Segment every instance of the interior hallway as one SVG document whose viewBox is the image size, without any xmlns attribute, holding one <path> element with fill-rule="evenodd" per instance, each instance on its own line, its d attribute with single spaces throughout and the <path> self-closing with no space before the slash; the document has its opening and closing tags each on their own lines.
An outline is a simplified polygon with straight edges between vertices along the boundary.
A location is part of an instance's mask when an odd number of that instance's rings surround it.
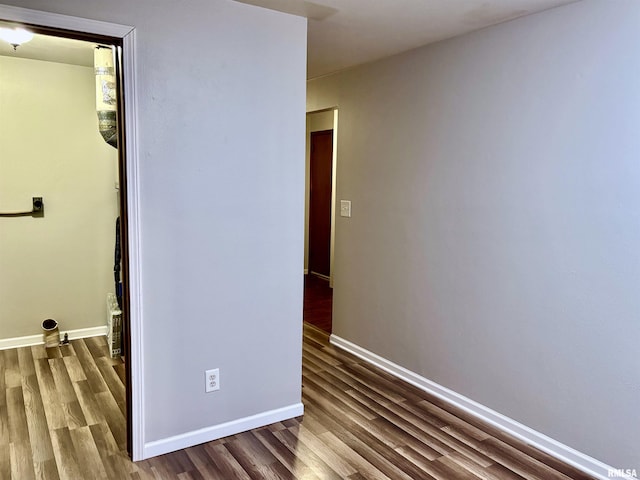
<svg viewBox="0 0 640 480">
<path fill-rule="evenodd" d="M 71 346 L 51 349 L 40 346 L 0 351 L 0 415 L 0 478 L 16 480 L 44 479 L 48 480 L 111 479 L 117 480 L 288 479 L 320 480 L 329 479 L 406 479 L 492 479 L 587 480 L 588 476 L 475 420 L 462 412 L 451 409 L 442 402 L 331 346 L 325 333 L 309 325 L 304 325 L 303 388 L 304 416 L 133 464 L 125 454 L 124 389 L 120 361 L 109 358 L 104 337 L 72 341 Z"/>
</svg>

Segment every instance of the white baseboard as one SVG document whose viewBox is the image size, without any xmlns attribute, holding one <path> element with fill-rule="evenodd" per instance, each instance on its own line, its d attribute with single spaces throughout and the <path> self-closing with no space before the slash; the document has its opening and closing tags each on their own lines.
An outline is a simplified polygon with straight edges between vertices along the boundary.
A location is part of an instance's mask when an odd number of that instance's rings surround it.
<svg viewBox="0 0 640 480">
<path fill-rule="evenodd" d="M 4 339 L 0 339 L 0 350 L 44 344 L 44 338 L 43 334 L 34 335 Z M 106 335 L 107 333 L 107 326 L 100 326 L 98 327 L 94 327 L 72 330 L 60 330 L 61 340 L 66 332 L 70 340 Z"/>
<path fill-rule="evenodd" d="M 302 403 L 299 403 L 274 410 L 269 411 L 232 421 L 156 441 L 145 443 L 143 458 L 145 459 L 168 453 L 211 441 L 281 421 L 297 417 L 303 415 L 304 411 L 304 407 Z"/>
<path fill-rule="evenodd" d="M 494 426 L 566 463 L 575 467 L 595 477 L 603 480 L 612 478 L 609 473 L 615 470 L 610 466 L 578 451 L 526 426 L 487 407 L 415 373 L 359 346 L 340 337 L 332 334 L 330 338 L 330 343 L 389 373 L 394 376 L 431 394 L 493 426 Z M 618 477 L 632 480 L 630 476 L 617 476 Z"/>
</svg>

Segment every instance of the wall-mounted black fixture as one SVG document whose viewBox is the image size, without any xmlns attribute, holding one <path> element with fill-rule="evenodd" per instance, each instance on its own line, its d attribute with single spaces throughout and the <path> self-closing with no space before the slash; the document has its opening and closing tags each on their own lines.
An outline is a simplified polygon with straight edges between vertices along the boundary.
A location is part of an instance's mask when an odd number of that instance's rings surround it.
<svg viewBox="0 0 640 480">
<path fill-rule="evenodd" d="M 19 217 L 23 216 L 42 217 L 44 216 L 44 203 L 42 197 L 32 197 L 32 211 L 13 212 L 5 213 L 0 212 L 0 217 Z"/>
</svg>

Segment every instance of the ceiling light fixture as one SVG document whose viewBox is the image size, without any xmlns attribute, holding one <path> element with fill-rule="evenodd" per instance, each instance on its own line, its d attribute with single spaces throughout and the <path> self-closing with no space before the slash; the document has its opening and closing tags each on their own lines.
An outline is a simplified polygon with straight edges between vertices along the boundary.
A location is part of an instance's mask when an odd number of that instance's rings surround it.
<svg viewBox="0 0 640 480">
<path fill-rule="evenodd" d="M 0 38 L 4 40 L 13 46 L 15 51 L 18 46 L 29 41 L 33 38 L 33 33 L 30 32 L 22 28 L 0 28 Z"/>
</svg>

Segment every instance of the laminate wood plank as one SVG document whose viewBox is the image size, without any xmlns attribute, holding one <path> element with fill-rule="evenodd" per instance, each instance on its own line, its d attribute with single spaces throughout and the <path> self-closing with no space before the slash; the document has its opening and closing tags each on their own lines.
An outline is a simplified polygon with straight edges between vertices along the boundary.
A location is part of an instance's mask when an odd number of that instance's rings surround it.
<svg viewBox="0 0 640 480">
<path fill-rule="evenodd" d="M 445 454 L 448 452 L 442 450 L 442 448 L 460 452 L 481 465 L 488 466 L 493 463 L 490 459 L 468 447 L 466 444 L 453 436 L 448 435 L 447 431 L 438 428 L 439 425 L 434 425 L 419 418 L 410 415 L 405 409 L 397 408 L 393 405 L 385 406 L 374 406 L 372 407 L 380 417 L 377 422 L 384 420 L 388 421 L 390 426 L 398 428 L 409 433 L 416 439 L 424 439 L 426 444 L 430 447 Z"/>
<path fill-rule="evenodd" d="M 77 356 L 73 355 L 74 356 L 67 356 L 63 357 L 63 360 L 71 381 L 73 382 L 86 381 L 87 379 L 83 368 Z M 69 348 L 73 348 L 71 345 Z"/>
<path fill-rule="evenodd" d="M 313 343 L 308 341 L 303 343 L 303 353 L 306 357 L 311 359 L 321 365 L 326 369 L 332 367 L 334 367 L 343 363 L 342 361 L 334 356 L 327 354 L 324 348 L 319 348 L 316 346 L 310 344 Z"/>
<path fill-rule="evenodd" d="M 449 458 L 445 456 L 424 465 L 424 469 L 437 480 L 449 480 L 453 478 L 460 480 L 476 480 L 484 478 L 482 476 L 477 476 L 468 470 L 459 465 L 454 462 L 449 462 L 445 459 Z"/>
<path fill-rule="evenodd" d="M 112 366 L 123 384 L 124 386 L 126 383 L 126 371 L 124 363 L 120 363 Z"/>
<path fill-rule="evenodd" d="M 494 468 L 498 465 L 494 464 L 487 467 L 479 465 L 458 452 L 454 452 L 449 455 L 440 458 L 439 461 L 452 467 L 456 466 L 467 470 L 478 477 L 488 480 L 521 480 L 524 478 L 514 473 L 504 467 L 498 470 Z"/>
<path fill-rule="evenodd" d="M 482 421 L 468 413 L 456 407 L 450 405 L 438 398 L 425 393 L 425 400 L 420 404 L 421 408 L 426 408 L 427 403 L 434 406 L 448 411 L 468 425 L 484 432 L 490 437 L 499 440 L 505 444 L 510 446 L 530 457 L 537 460 L 575 480 L 592 480 L 592 477 L 570 465 L 566 464 L 555 458 L 535 448 L 491 425 L 483 423 Z M 493 465 L 490 469 L 499 469 L 500 465 Z M 452 434 L 460 430 L 456 427 L 451 433 Z M 464 433 L 459 439 L 464 440 Z M 478 444 L 472 443 L 473 448 Z"/>
<path fill-rule="evenodd" d="M 87 425 L 86 420 L 67 370 L 63 358 L 49 358 L 49 364 L 66 420 L 66 424 L 69 429 L 79 428 Z"/>
<path fill-rule="evenodd" d="M 109 356 L 108 349 L 105 348 L 107 345 L 105 336 L 95 336 L 83 339 L 83 342 L 87 347 L 93 359 L 97 359 L 101 357 Z"/>
<path fill-rule="evenodd" d="M 22 386 L 10 388 L 6 389 L 7 403 L 7 412 L 9 428 L 9 439 L 10 443 L 15 444 L 22 442 L 27 443 L 29 438 L 28 435 L 28 429 L 25 411 L 24 408 L 24 400 Z"/>
<path fill-rule="evenodd" d="M 11 479 L 27 480 L 35 480 L 35 473 L 34 464 L 32 458 L 32 452 L 31 447 L 28 441 L 10 442 Z"/>
<path fill-rule="evenodd" d="M 5 356 L 5 350 L 0 350 L 0 388 L 1 386 L 0 393 L 0 407 L 6 406 L 6 398 L 4 395 L 4 391 L 8 388 L 6 382 L 6 369 Z"/>
<path fill-rule="evenodd" d="M 429 460 L 438 459 L 440 456 L 447 455 L 455 450 L 438 439 L 428 434 L 416 434 L 406 430 L 400 426 L 383 417 L 378 417 L 373 422 L 379 430 L 386 432 L 389 436 L 393 435 L 397 440 L 397 445 L 411 448 L 419 452 Z M 395 448 L 396 452 L 399 449 Z"/>
<path fill-rule="evenodd" d="M 5 389 L 21 386 L 21 375 L 19 366 L 17 349 L 3 350 L 3 359 L 5 379 Z"/>
<path fill-rule="evenodd" d="M 366 385 L 368 389 L 372 390 L 379 395 L 385 398 L 392 403 L 398 403 L 407 399 L 396 393 L 395 388 L 392 390 L 387 389 L 383 386 L 373 382 L 369 379 L 365 379 L 359 375 L 358 371 L 353 368 L 356 364 L 342 364 L 337 367 L 338 372 L 348 376 Z"/>
<path fill-rule="evenodd" d="M 305 325 L 303 357 L 303 398 L 305 415 L 134 464 L 126 456 L 125 401 L 122 358 L 111 358 L 104 338 L 74 340 L 70 346 L 46 349 L 41 346 L 0 351 L 0 478 L 13 480 L 38 479 L 54 480 L 103 479 L 132 480 L 236 480 L 339 480 L 422 480 L 542 480 L 594 480 L 587 475 L 412 386 L 408 385 L 353 356 L 331 346 L 326 333 Z"/>
<path fill-rule="evenodd" d="M 301 423 L 304 417 L 303 416 L 299 416 L 299 417 L 292 418 L 290 419 L 284 420 L 281 422 L 286 428 L 290 428 L 295 427 Z"/>
<path fill-rule="evenodd" d="M 64 357 L 63 356 L 60 347 L 46 347 L 45 349 L 47 354 L 47 358 L 52 359 L 56 359 Z"/>
<path fill-rule="evenodd" d="M 229 451 L 226 448 L 222 443 L 217 445 L 206 445 L 205 448 L 206 453 L 216 466 L 222 473 L 224 478 L 243 480 L 251 480 L 251 478 Z"/>
<path fill-rule="evenodd" d="M 56 430 L 67 426 L 67 422 L 60 398 L 50 366 L 48 358 L 45 356 L 34 359 L 35 368 L 39 386 L 39 389 L 47 421 L 48 428 L 51 430 Z"/>
<path fill-rule="evenodd" d="M 71 342 L 81 365 L 85 373 L 85 375 L 91 389 L 96 394 L 109 390 L 96 364 L 96 361 L 87 345 L 88 339 L 78 339 Z M 96 345 L 92 342 L 92 348 L 96 349 Z M 106 345 L 102 356 L 106 355 Z"/>
<path fill-rule="evenodd" d="M 225 443 L 225 446 L 242 467 L 249 475 L 252 479 L 257 478 L 262 478 L 263 467 L 278 461 L 275 456 L 253 435 L 239 435 L 235 441 Z"/>
<path fill-rule="evenodd" d="M 113 364 L 109 358 L 105 357 L 96 358 L 96 363 L 104 379 L 110 393 L 115 400 L 123 415 L 126 415 L 126 398 L 124 385 L 113 367 Z"/>
<path fill-rule="evenodd" d="M 403 443 L 396 435 L 390 435 L 382 428 L 378 424 L 358 415 L 347 407 L 333 401 L 330 395 L 321 390 L 307 387 L 304 391 L 303 399 L 305 404 L 317 408 L 326 415 L 333 415 L 334 413 L 340 416 L 343 424 L 353 430 L 358 430 L 365 431 L 374 438 L 378 438 L 382 442 L 389 448 L 394 448 Z"/>
<path fill-rule="evenodd" d="M 224 478 L 223 473 L 218 468 L 215 463 L 213 463 L 207 454 L 202 445 L 186 449 L 185 451 L 191 461 L 198 471 L 202 474 L 204 478 L 208 478 L 212 479 L 219 478 Z"/>
<path fill-rule="evenodd" d="M 330 333 L 319 328 L 307 322 L 303 322 L 304 341 L 313 340 L 318 342 L 322 346 L 329 344 Z"/>
<path fill-rule="evenodd" d="M 423 400 L 423 397 L 414 393 L 404 384 L 398 384 L 396 378 L 385 372 L 369 365 L 365 365 L 360 363 L 354 363 L 350 364 L 344 364 L 342 368 L 352 372 L 360 378 L 366 381 L 371 385 L 375 385 L 376 390 L 381 390 L 392 393 L 394 402 L 408 401 L 416 403 Z"/>
<path fill-rule="evenodd" d="M 318 358 L 323 358 L 326 364 L 344 365 L 357 364 L 363 361 L 362 360 L 346 352 L 339 350 L 330 344 L 320 344 L 316 341 L 312 339 L 305 339 L 302 345 L 310 346 L 316 349 L 315 354 Z"/>
<path fill-rule="evenodd" d="M 178 474 L 188 472 L 196 468 L 184 450 L 180 450 L 170 455 L 165 455 L 161 456 L 161 459 L 166 468 L 167 472 L 174 476 Z"/>
<path fill-rule="evenodd" d="M 0 479 L 11 479 L 11 463 L 10 444 L 8 440 L 8 432 L 7 437 L 3 437 L 0 441 Z"/>
<path fill-rule="evenodd" d="M 120 450 L 120 448 L 115 441 L 108 428 L 103 424 L 97 424 L 88 426 L 95 444 L 108 478 L 125 478 L 129 474 L 122 467 L 121 462 L 118 462 L 117 456 Z"/>
<path fill-rule="evenodd" d="M 60 480 L 57 465 L 55 458 L 47 460 L 34 463 L 35 478 L 39 480 Z"/>
<path fill-rule="evenodd" d="M 77 382 L 73 382 L 73 387 L 76 393 L 77 398 L 80 404 L 87 425 L 91 425 L 98 424 L 105 421 L 105 418 L 102 411 L 102 407 L 98 402 L 98 397 L 92 391 L 87 380 Z"/>
<path fill-rule="evenodd" d="M 50 437 L 50 432 L 48 426 L 36 375 L 34 374 L 22 378 L 24 409 L 28 431 L 28 439 L 31 445 L 33 461 L 37 464 L 45 462 L 54 459 L 53 450 Z M 31 355 L 30 349 L 24 349 L 28 351 L 29 359 Z"/>
<path fill-rule="evenodd" d="M 17 348 L 18 362 L 21 377 L 35 375 L 35 369 L 34 362 L 32 354 L 30 347 Z"/>
<path fill-rule="evenodd" d="M 292 476 L 292 478 L 302 478 L 306 480 L 321 480 L 308 466 L 276 438 L 272 431 L 268 429 L 261 429 L 253 433 L 271 453 L 287 470 Z"/>
<path fill-rule="evenodd" d="M 5 381 L 5 367 L 3 361 L 3 351 L 0 351 L 0 448 L 7 446 L 7 454 L 8 456 L 9 432 L 9 421 L 7 409 L 7 389 Z"/>
<path fill-rule="evenodd" d="M 346 393 L 336 385 L 321 378 L 316 375 L 310 375 L 305 383 L 305 387 L 315 391 L 324 396 L 331 395 L 332 401 L 339 402 L 342 406 L 347 407 L 352 411 L 369 421 L 374 419 L 378 416 L 375 411 L 374 411 L 365 404 L 359 402 L 351 396 Z"/>
<path fill-rule="evenodd" d="M 32 356 L 34 360 L 34 361 L 38 359 L 48 358 L 45 346 L 43 344 L 39 345 L 34 345 L 30 347 L 31 349 Z"/>
<path fill-rule="evenodd" d="M 194 472 L 190 472 L 178 474 L 177 477 L 178 480 L 203 480 L 203 476 L 196 471 Z"/>
<path fill-rule="evenodd" d="M 108 480 L 107 474 L 90 429 L 87 425 L 70 431 L 71 438 L 74 448 L 77 453 L 77 462 L 81 473 L 85 478 L 89 476 L 93 479 Z"/>
<path fill-rule="evenodd" d="M 367 397 L 372 401 L 383 406 L 398 403 L 392 399 L 382 395 L 357 378 L 338 369 L 333 369 L 318 373 L 319 376 L 330 382 L 340 382 L 346 392 L 350 394 L 351 391 L 356 391 L 361 393 Z"/>
<path fill-rule="evenodd" d="M 336 414 L 332 411 L 310 408 L 304 417 L 313 417 L 325 424 L 348 446 L 386 475 L 391 478 L 405 480 L 413 480 L 419 478 L 426 478 L 421 471 L 411 466 L 392 448 L 388 446 L 389 440 L 383 432 L 379 435 L 373 434 L 361 426 L 354 423 L 350 423 L 340 414 Z"/>
<path fill-rule="evenodd" d="M 308 402 L 317 403 L 317 406 L 327 414 L 333 415 L 334 411 L 339 412 L 341 417 L 347 419 L 342 422 L 352 430 L 366 431 L 368 435 L 381 441 L 389 448 L 394 448 L 414 441 L 418 443 L 417 439 L 413 438 L 401 429 L 393 428 L 388 423 L 380 422 L 378 418 L 374 421 L 358 415 L 347 406 L 342 405 L 330 392 L 310 388 L 305 390 L 304 397 Z M 450 451 L 445 448 L 445 452 Z"/>
<path fill-rule="evenodd" d="M 494 475 L 501 480 L 526 480 L 526 478 L 521 476 L 509 469 L 503 465 L 496 463 L 484 469 L 489 475 Z M 590 476 L 588 480 L 594 480 Z"/>
<path fill-rule="evenodd" d="M 482 440 L 489 438 L 489 434 L 464 421 L 452 414 L 434 405 L 425 406 L 425 402 L 419 402 L 418 404 L 404 403 L 403 408 L 419 418 L 436 426 L 441 425 L 440 428 L 444 430 L 454 428 L 468 436 L 477 440 Z"/>
<path fill-rule="evenodd" d="M 280 463 L 275 463 L 268 466 L 265 475 L 268 478 L 273 478 L 276 480 L 294 480 L 298 478 L 303 478 L 307 480 L 306 477 L 300 477 L 290 472 L 285 466 Z M 309 478 L 309 480 L 312 478 L 317 478 L 314 476 Z"/>
<path fill-rule="evenodd" d="M 78 464 L 77 455 L 69 430 L 67 427 L 51 431 L 52 444 L 55 458 L 61 480 L 74 480 L 82 478 Z"/>
<path fill-rule="evenodd" d="M 514 447 L 494 438 L 489 438 L 479 443 L 478 449 L 491 458 L 504 465 L 519 474 L 528 478 L 539 480 L 567 480 L 569 477 L 558 471 L 514 448 Z"/>
<path fill-rule="evenodd" d="M 349 477 L 348 478 L 347 480 L 371 480 L 366 477 L 360 474 L 361 473 L 357 473 Z"/>
<path fill-rule="evenodd" d="M 299 444 L 298 437 L 288 429 L 283 431 L 275 432 L 274 436 L 297 457 L 301 459 L 303 463 L 309 467 L 315 475 L 324 480 L 340 480 L 341 478 L 337 473 L 314 452 L 303 444 Z"/>
<path fill-rule="evenodd" d="M 104 419 L 110 430 L 115 440 L 122 450 L 126 450 L 126 422 L 124 414 L 121 411 L 112 395 L 108 392 L 104 392 L 96 395 L 97 402 L 102 408 L 102 412 Z"/>
<path fill-rule="evenodd" d="M 302 443 L 315 452 L 318 457 L 324 461 L 327 465 L 341 477 L 347 477 L 354 474 L 358 471 L 356 467 L 339 453 L 334 450 L 334 445 L 330 445 L 314 435 L 310 430 L 301 425 L 297 433 L 298 442 Z"/>
<path fill-rule="evenodd" d="M 326 365 L 321 362 L 317 361 L 311 356 L 303 352 L 303 367 L 302 367 L 305 372 L 314 373 L 321 372 L 326 369 Z"/>
<path fill-rule="evenodd" d="M 378 469 L 365 458 L 352 449 L 332 432 L 328 432 L 321 434 L 319 438 L 342 458 L 343 458 L 357 469 L 353 475 L 358 474 L 362 474 L 369 478 L 374 478 L 384 480 L 393 480 Z"/>
</svg>

